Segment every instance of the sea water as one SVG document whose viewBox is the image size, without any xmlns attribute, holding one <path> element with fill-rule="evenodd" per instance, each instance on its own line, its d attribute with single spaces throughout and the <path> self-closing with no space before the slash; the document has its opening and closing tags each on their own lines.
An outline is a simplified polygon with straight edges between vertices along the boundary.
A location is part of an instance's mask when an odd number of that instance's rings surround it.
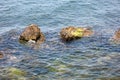
<svg viewBox="0 0 120 80">
<path fill-rule="evenodd" d="M 14 67 L 18 69 L 24 70 L 28 74 L 22 77 L 23 80 L 120 80 L 120 45 L 116 44 L 110 42 L 110 39 L 118 28 L 120 28 L 120 0 L 1 0 L 0 3 L 0 50 L 5 52 L 5 58 L 0 59 L 0 80 L 11 79 L 20 80 L 22 76 L 14 76 L 10 77 L 7 72 L 9 67 Z M 46 41 L 39 49 L 35 49 L 26 45 L 20 44 L 18 40 L 19 34 L 17 33 L 30 24 L 36 24 L 40 27 L 42 32 L 46 35 Z M 84 38 L 68 43 L 62 42 L 60 39 L 59 33 L 61 29 L 68 26 L 87 27 L 91 27 L 95 32 L 94 36 L 88 38 Z"/>
</svg>

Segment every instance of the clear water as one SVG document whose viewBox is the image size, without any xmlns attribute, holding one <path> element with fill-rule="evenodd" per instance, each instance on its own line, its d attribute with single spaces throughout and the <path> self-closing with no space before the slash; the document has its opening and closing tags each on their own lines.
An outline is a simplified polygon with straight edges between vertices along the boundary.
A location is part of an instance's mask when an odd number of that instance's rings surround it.
<svg viewBox="0 0 120 80">
<path fill-rule="evenodd" d="M 0 3 L 0 51 L 4 52 L 4 58 L 0 60 L 0 80 L 9 80 L 13 79 L 17 80 L 21 80 L 21 76 L 10 78 L 6 72 L 8 67 L 14 67 L 25 71 L 27 74 L 26 76 L 22 76 L 22 80 L 120 80 L 120 45 L 111 43 L 109 39 L 113 34 L 115 30 L 120 27 L 120 0 L 1 0 Z M 33 23 L 39 25 L 46 37 L 46 42 L 38 49 L 21 44 L 18 42 L 18 38 L 21 31 L 27 26 Z M 59 32 L 63 27 L 70 26 L 68 25 L 88 27 L 88 26 L 92 27 L 96 34 L 89 38 L 84 38 L 68 43 L 62 42 L 59 36 Z"/>
</svg>

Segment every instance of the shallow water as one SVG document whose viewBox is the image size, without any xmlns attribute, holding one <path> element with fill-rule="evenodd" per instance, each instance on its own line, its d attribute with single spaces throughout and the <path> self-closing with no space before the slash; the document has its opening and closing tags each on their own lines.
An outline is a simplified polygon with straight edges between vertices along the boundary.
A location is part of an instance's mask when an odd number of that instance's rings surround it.
<svg viewBox="0 0 120 80">
<path fill-rule="evenodd" d="M 120 80 L 120 44 L 113 44 L 110 40 L 115 30 L 120 27 L 120 0 L 103 0 L 99 1 L 93 0 L 52 0 L 48 1 L 42 0 L 25 0 L 1 0 L 0 3 L 0 51 L 4 52 L 4 58 L 0 60 L 0 80 L 9 80 L 13 79 L 18 80 L 70 80 Z M 19 43 L 18 39 L 21 32 L 26 26 L 33 23 L 38 24 L 46 37 L 46 42 L 39 47 L 41 48 L 34 48 L 34 47 L 22 44 Z M 84 38 L 68 43 L 62 42 L 59 36 L 59 32 L 63 27 L 70 26 L 68 25 L 79 26 L 88 27 L 88 26 L 92 27 L 95 32 L 93 36 L 88 38 Z M 9 67 L 14 67 L 25 71 L 28 74 L 24 76 L 14 76 L 10 77 L 7 72 Z"/>
</svg>

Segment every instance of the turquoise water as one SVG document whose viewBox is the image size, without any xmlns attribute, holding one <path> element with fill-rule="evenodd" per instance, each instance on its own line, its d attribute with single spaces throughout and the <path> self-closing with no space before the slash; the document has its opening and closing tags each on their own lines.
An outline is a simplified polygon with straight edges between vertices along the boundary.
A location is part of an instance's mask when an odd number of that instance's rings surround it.
<svg viewBox="0 0 120 80">
<path fill-rule="evenodd" d="M 113 44 L 110 40 L 113 34 L 120 26 L 120 0 L 103 0 L 99 1 L 95 0 L 47 0 L 49 1 L 41 0 L 1 0 L 0 3 L 0 51 L 4 52 L 4 58 L 0 60 L 0 80 L 13 80 L 11 79 L 20 80 L 120 80 L 120 44 Z M 31 46 L 20 44 L 18 40 L 20 32 L 27 26 L 33 23 L 39 25 L 42 31 L 46 37 L 46 42 L 39 47 L 41 48 L 36 49 Z M 88 38 L 84 38 L 68 43 L 63 42 L 60 40 L 59 33 L 62 28 L 70 25 L 74 26 L 91 27 L 96 32 L 93 36 Z M 23 76 L 10 76 L 8 70 L 9 67 L 13 67 L 22 70 L 24 70 L 27 74 Z"/>
</svg>

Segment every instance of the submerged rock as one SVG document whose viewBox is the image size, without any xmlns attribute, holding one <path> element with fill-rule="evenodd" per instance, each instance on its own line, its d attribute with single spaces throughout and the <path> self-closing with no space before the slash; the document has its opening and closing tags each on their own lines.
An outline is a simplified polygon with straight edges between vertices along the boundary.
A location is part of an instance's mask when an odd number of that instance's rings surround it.
<svg viewBox="0 0 120 80">
<path fill-rule="evenodd" d="M 5 67 L 4 69 L 1 69 L 0 73 L 1 72 L 0 76 L 0 80 L 31 80 L 26 78 L 27 74 L 27 72 L 17 68 L 13 67 Z"/>
<path fill-rule="evenodd" d="M 10 71 L 9 75 L 13 76 L 17 75 L 18 76 L 25 76 L 26 74 L 26 72 L 21 70 L 17 68 L 12 68 L 14 67 L 8 69 L 9 73 Z"/>
<path fill-rule="evenodd" d="M 60 33 L 61 38 L 65 41 L 70 41 L 76 39 L 78 39 L 84 37 L 88 37 L 92 35 L 93 33 L 94 32 L 90 29 L 88 28 L 76 27 L 70 26 L 66 28 L 63 28 Z"/>
<path fill-rule="evenodd" d="M 24 30 L 21 34 L 19 39 L 21 43 L 23 40 L 23 42 L 26 41 L 24 42 L 34 41 L 38 44 L 43 43 L 45 40 L 45 38 L 43 34 L 38 26 L 34 24 L 32 24 L 30 25 L 24 29 Z"/>
</svg>

